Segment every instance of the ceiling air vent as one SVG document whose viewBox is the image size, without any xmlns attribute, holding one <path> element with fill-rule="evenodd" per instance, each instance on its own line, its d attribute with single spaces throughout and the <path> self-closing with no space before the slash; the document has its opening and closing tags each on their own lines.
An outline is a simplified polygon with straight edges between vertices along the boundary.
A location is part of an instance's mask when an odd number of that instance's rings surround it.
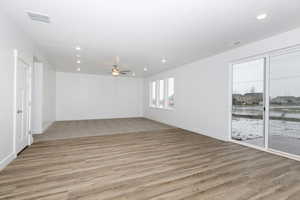
<svg viewBox="0 0 300 200">
<path fill-rule="evenodd" d="M 47 17 L 47 15 L 35 12 L 27 11 L 27 13 L 29 17 L 31 20 L 40 22 L 45 23 L 50 23 L 50 19 L 48 15 Z"/>
</svg>

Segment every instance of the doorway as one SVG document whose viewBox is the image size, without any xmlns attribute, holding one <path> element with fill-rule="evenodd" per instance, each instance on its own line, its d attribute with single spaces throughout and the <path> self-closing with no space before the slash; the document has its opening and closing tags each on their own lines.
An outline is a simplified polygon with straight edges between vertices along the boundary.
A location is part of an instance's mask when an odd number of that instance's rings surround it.
<svg viewBox="0 0 300 200">
<path fill-rule="evenodd" d="M 30 61 L 24 56 L 22 57 L 16 49 L 14 53 L 15 71 L 15 99 L 14 114 L 15 112 L 14 121 L 14 125 L 15 145 L 14 143 L 15 151 L 16 155 L 23 150 L 27 146 L 31 144 L 32 138 L 30 132 L 31 128 L 30 123 L 31 125 L 31 70 Z"/>
<path fill-rule="evenodd" d="M 277 55 L 270 56 L 270 96 L 269 129 L 269 147 L 270 149 L 300 156 L 300 51 L 293 52 L 288 52 Z"/>
<path fill-rule="evenodd" d="M 265 106 L 264 104 L 265 88 L 264 76 L 265 68 L 265 58 L 261 58 L 253 60 L 232 65 L 233 74 L 232 95 L 232 113 L 231 128 L 232 126 L 231 137 L 232 139 L 238 141 L 242 141 L 246 143 L 261 147 L 265 147 L 265 140 L 264 142 L 265 135 L 264 110 Z"/>
<path fill-rule="evenodd" d="M 235 63 L 231 65 L 231 73 L 230 130 L 230 140 L 237 143 L 296 159 L 300 160 L 300 66 L 300 48 L 292 48 L 268 53 L 263 56 L 245 60 Z"/>
</svg>

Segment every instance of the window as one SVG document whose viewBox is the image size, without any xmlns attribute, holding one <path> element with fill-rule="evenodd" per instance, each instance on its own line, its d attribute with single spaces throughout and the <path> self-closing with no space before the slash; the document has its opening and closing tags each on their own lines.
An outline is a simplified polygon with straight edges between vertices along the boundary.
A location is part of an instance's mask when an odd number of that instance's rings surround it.
<svg viewBox="0 0 300 200">
<path fill-rule="evenodd" d="M 174 78 L 168 78 L 167 81 L 168 81 L 167 84 L 167 105 L 169 108 L 173 108 L 174 106 Z"/>
<path fill-rule="evenodd" d="M 150 106 L 156 106 L 157 101 L 156 94 L 156 81 L 153 81 L 151 84 L 151 88 L 150 89 L 151 93 Z"/>
<path fill-rule="evenodd" d="M 164 80 L 159 80 L 159 96 L 158 107 L 163 108 L 165 104 L 165 98 L 164 94 L 165 95 Z"/>
<path fill-rule="evenodd" d="M 232 65 L 232 112 L 231 110 L 232 117 L 231 128 L 232 126 L 231 136 L 232 140 L 241 141 L 257 146 L 264 147 L 265 143 L 264 138 L 265 123 L 264 122 L 264 98 L 265 94 L 264 87 L 264 82 L 265 60 L 264 58 L 261 59 L 253 60 Z"/>
<path fill-rule="evenodd" d="M 166 108 L 171 109 L 169 108 L 174 108 L 174 78 L 168 78 L 164 80 L 159 80 L 150 82 L 149 88 L 150 96 L 149 101 L 150 101 L 149 105 L 152 107 L 162 108 Z"/>
</svg>

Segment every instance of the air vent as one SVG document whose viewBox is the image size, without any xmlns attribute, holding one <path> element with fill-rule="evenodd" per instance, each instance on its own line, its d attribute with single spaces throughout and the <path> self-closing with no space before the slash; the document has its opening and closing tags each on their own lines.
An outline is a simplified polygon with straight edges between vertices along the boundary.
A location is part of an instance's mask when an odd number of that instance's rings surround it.
<svg viewBox="0 0 300 200">
<path fill-rule="evenodd" d="M 29 17 L 31 20 L 40 22 L 45 23 L 50 23 L 50 19 L 48 15 L 47 17 L 47 15 L 35 12 L 28 11 L 27 13 Z"/>
</svg>

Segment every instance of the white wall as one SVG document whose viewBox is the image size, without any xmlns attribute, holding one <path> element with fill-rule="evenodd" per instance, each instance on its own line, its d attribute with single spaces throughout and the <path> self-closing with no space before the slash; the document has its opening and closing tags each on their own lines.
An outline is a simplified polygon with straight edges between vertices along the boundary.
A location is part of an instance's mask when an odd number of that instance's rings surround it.
<svg viewBox="0 0 300 200">
<path fill-rule="evenodd" d="M 0 106 L 0 169 L 11 160 L 12 156 L 14 152 L 13 145 L 13 100 L 14 78 L 14 63 L 13 50 L 17 49 L 31 53 L 33 53 L 33 46 L 31 42 L 25 37 L 21 34 L 19 34 L 15 27 L 10 24 L 5 17 L 0 14 L 0 22 L 1 26 L 0 33 L 0 39 L 1 43 L 0 48 L 0 97 L 1 101 Z"/>
<path fill-rule="evenodd" d="M 56 75 L 55 68 L 49 64 L 44 62 L 43 67 L 44 65 L 43 72 L 43 94 L 42 111 L 43 115 L 42 124 L 43 131 L 45 131 L 56 119 Z"/>
<path fill-rule="evenodd" d="M 31 122 L 32 129 L 32 133 L 35 134 L 39 134 L 43 132 L 43 128 L 42 123 L 43 115 L 42 110 L 43 112 L 43 64 L 40 62 L 35 62 L 33 67 L 32 80 L 32 124 Z"/>
<path fill-rule="evenodd" d="M 56 75 L 54 67 L 47 63 L 35 62 L 33 70 L 33 90 L 32 94 L 33 98 L 32 119 L 32 130 L 33 134 L 40 134 L 44 132 L 55 120 L 56 116 L 55 112 L 56 110 Z"/>
<path fill-rule="evenodd" d="M 182 128 L 213 137 L 223 140 L 228 140 L 229 134 L 229 74 L 229 63 L 236 60 L 278 49 L 284 48 L 295 45 L 300 44 L 300 29 L 296 29 L 276 36 L 228 51 L 224 53 L 176 68 L 150 77 L 145 80 L 144 87 L 144 116 L 151 119 L 159 121 Z M 161 110 L 153 108 L 149 108 L 149 91 L 148 84 L 150 80 L 154 80 L 168 77 L 175 77 L 175 100 L 176 108 L 173 110 Z"/>
<path fill-rule="evenodd" d="M 143 80 L 139 78 L 116 77 L 101 75 L 94 75 L 70 73 L 56 72 L 56 121 L 69 120 L 94 119 L 113 118 L 134 117 L 138 117 L 142 116 L 142 96 Z"/>
<path fill-rule="evenodd" d="M 13 96 L 14 84 L 14 63 L 13 50 L 16 49 L 23 55 L 26 55 L 26 58 L 32 58 L 29 60 L 33 61 L 33 56 L 39 57 L 42 61 L 44 58 L 39 51 L 35 46 L 33 42 L 21 31 L 5 16 L 0 13 L 0 23 L 1 25 L 0 32 L 0 92 L 1 90 L 0 97 L 1 101 L 0 106 L 0 170 L 11 161 L 15 157 L 14 152 L 13 142 L 14 137 L 13 130 L 13 104 L 14 100 Z"/>
</svg>

